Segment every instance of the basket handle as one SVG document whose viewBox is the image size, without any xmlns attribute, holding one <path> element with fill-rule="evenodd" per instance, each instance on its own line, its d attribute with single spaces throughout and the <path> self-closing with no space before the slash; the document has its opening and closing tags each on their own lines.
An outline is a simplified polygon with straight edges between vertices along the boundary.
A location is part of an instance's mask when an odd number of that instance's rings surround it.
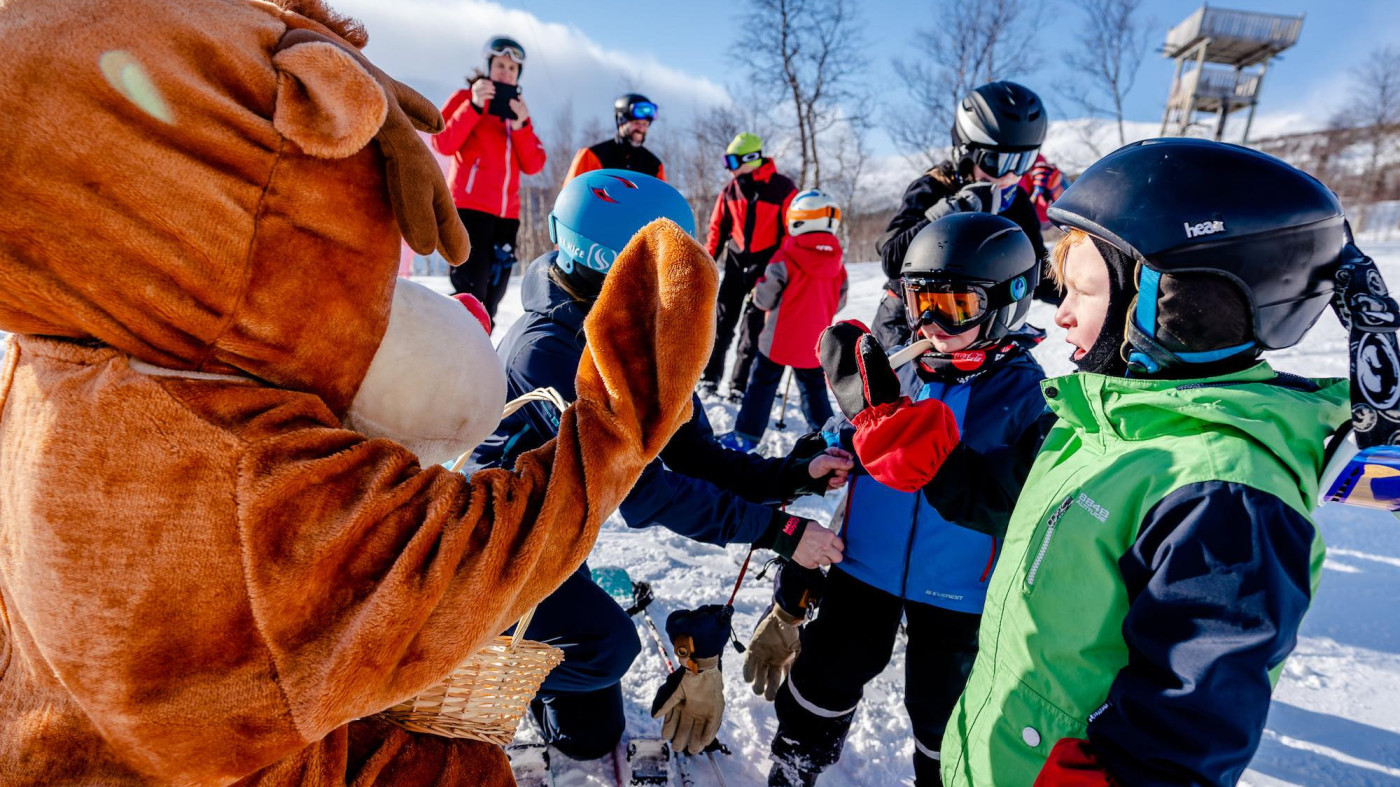
<svg viewBox="0 0 1400 787">
<path fill-rule="evenodd" d="M 502 420 L 510 416 L 527 404 L 534 401 L 542 401 L 554 404 L 561 413 L 569 406 L 555 388 L 544 387 L 527 393 L 507 403 L 503 411 Z M 464 452 L 456 461 L 451 468 L 451 472 L 460 472 L 465 465 L 475 447 L 474 446 Z"/>
<path fill-rule="evenodd" d="M 562 413 L 569 405 L 553 387 L 545 387 L 527 393 L 507 403 L 503 410 L 502 421 L 530 402 L 539 401 L 552 403 Z M 537 604 L 525 612 L 516 624 L 515 631 L 509 646 L 509 651 L 514 651 L 523 639 L 525 631 L 534 616 Z M 459 457 L 451 468 L 451 472 L 460 472 L 470 457 L 473 449 L 468 449 Z"/>
</svg>

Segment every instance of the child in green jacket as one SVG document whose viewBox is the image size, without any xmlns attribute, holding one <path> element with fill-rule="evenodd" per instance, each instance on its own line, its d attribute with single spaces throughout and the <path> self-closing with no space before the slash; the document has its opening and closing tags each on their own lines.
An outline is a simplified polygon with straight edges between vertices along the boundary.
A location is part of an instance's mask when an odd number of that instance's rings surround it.
<svg viewBox="0 0 1400 787">
<path fill-rule="evenodd" d="M 1341 206 L 1326 186 L 1279 160 L 1234 145 L 1176 138 L 1134 143 L 1095 163 L 1050 209 L 1050 218 L 1069 232 L 1054 254 L 1054 270 L 1066 293 L 1055 322 L 1066 329 L 1080 373 L 1045 381 L 1042 393 L 1059 420 L 1047 435 L 1017 503 L 987 596 L 977 660 L 941 745 L 944 785 L 1124 785 L 1233 785 L 1259 746 L 1276 673 L 1293 646 L 1322 564 L 1323 546 L 1311 519 L 1327 437 L 1348 417 L 1348 385 L 1342 380 L 1311 380 L 1275 372 L 1259 355 L 1296 344 L 1329 303 L 1345 239 Z M 867 464 L 898 443 L 890 434 L 940 434 L 932 425 L 948 418 L 934 403 L 903 406 L 870 400 L 871 413 L 858 419 L 857 452 Z M 886 390 L 870 379 L 887 371 L 852 347 L 863 391 Z"/>
</svg>

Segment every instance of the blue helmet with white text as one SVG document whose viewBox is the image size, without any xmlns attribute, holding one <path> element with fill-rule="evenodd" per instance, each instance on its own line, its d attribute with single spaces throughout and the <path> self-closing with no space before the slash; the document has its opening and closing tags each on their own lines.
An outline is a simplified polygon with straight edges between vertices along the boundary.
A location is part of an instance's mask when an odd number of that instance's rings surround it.
<svg viewBox="0 0 1400 787">
<path fill-rule="evenodd" d="M 568 181 L 561 190 L 549 217 L 550 238 L 558 247 L 555 264 L 566 281 L 580 294 L 595 295 L 600 292 L 603 280 L 620 253 L 636 232 L 658 218 L 670 219 L 693 237 L 695 230 L 694 215 L 687 201 L 674 187 L 654 177 L 626 170 L 602 169 L 584 173 Z"/>
</svg>

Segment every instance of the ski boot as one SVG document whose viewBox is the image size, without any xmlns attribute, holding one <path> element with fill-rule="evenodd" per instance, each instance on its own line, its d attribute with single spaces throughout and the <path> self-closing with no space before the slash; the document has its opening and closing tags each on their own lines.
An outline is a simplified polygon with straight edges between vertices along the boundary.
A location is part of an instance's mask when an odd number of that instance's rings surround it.
<svg viewBox="0 0 1400 787">
<path fill-rule="evenodd" d="M 752 452 L 757 448 L 759 443 L 751 438 L 740 433 L 731 431 L 720 435 L 716 438 L 720 445 L 730 449 L 745 452 Z"/>
</svg>

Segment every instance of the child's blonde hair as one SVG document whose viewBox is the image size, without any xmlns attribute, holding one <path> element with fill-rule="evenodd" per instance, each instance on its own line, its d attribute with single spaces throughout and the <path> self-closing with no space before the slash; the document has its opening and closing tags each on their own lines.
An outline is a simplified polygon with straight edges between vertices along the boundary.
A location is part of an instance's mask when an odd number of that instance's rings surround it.
<svg viewBox="0 0 1400 787">
<path fill-rule="evenodd" d="M 1090 240 L 1091 236 L 1086 232 L 1077 228 L 1069 228 L 1066 233 L 1057 243 L 1051 253 L 1051 260 L 1050 273 L 1051 279 L 1062 292 L 1065 286 L 1064 275 L 1064 267 L 1070 248 L 1083 242 Z"/>
</svg>

